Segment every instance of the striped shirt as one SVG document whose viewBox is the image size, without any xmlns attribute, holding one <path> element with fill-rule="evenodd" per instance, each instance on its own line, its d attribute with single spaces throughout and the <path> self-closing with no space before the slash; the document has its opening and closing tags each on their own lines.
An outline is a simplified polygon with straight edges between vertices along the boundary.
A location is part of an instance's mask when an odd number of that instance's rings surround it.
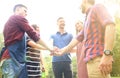
<svg viewBox="0 0 120 78">
<path fill-rule="evenodd" d="M 26 57 L 27 64 L 26 62 L 28 74 L 28 78 L 40 78 L 41 76 L 40 62 L 40 51 L 39 50 L 35 50 L 35 49 L 29 48 L 28 50 L 27 48 Z"/>
<path fill-rule="evenodd" d="M 101 56 L 103 54 L 104 46 L 104 40 L 105 26 L 108 24 L 114 24 L 113 18 L 111 17 L 107 10 L 104 6 L 100 4 L 98 4 L 94 5 L 95 6 L 89 8 L 86 14 L 86 19 L 85 21 L 83 30 L 79 33 L 77 37 L 76 37 L 78 41 L 81 41 L 79 42 L 83 41 L 84 45 L 83 46 L 84 51 L 86 56 L 84 60 L 87 62 L 88 61 L 98 56 Z"/>
<path fill-rule="evenodd" d="M 41 76 L 40 62 L 40 50 L 35 49 L 31 47 L 28 45 L 27 46 L 26 59 L 26 63 L 28 74 L 28 78 L 40 78 Z M 33 39 L 29 39 L 31 38 L 27 36 L 27 40 L 26 38 L 27 42 L 27 43 Z"/>
</svg>

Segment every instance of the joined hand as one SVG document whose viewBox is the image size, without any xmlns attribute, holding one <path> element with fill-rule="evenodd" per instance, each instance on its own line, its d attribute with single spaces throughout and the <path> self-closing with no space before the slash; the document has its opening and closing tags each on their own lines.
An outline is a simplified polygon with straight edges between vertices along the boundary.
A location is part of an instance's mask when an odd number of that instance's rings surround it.
<svg viewBox="0 0 120 78">
<path fill-rule="evenodd" d="M 59 47 L 54 47 L 53 50 L 50 55 L 53 56 L 61 56 L 63 54 L 61 49 L 57 48 Z"/>
</svg>

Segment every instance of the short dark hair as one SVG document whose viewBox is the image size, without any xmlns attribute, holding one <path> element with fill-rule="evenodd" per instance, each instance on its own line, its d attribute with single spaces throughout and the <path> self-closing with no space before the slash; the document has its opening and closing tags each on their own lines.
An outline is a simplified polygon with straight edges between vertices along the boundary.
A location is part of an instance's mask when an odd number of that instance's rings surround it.
<svg viewBox="0 0 120 78">
<path fill-rule="evenodd" d="M 23 7 L 27 9 L 28 8 L 24 5 L 22 4 L 18 4 L 14 6 L 13 11 L 14 13 L 17 7 L 18 8 L 19 6 L 19 8 Z"/>
<path fill-rule="evenodd" d="M 92 5 L 93 5 L 95 4 L 95 0 L 87 0 L 89 4 L 90 3 Z"/>
<path fill-rule="evenodd" d="M 63 17 L 59 17 L 57 20 L 57 22 L 61 19 L 65 19 Z"/>
</svg>

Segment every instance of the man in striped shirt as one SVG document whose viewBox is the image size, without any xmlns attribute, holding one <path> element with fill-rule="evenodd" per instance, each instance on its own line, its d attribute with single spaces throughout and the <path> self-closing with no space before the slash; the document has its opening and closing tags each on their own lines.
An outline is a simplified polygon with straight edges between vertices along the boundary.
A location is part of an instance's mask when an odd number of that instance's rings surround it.
<svg viewBox="0 0 120 78">
<path fill-rule="evenodd" d="M 84 60 L 86 61 L 87 65 L 88 74 L 89 78 L 110 78 L 110 73 L 112 69 L 112 63 L 113 59 L 112 54 L 113 54 L 112 52 L 115 36 L 115 24 L 112 17 L 110 15 L 105 7 L 101 4 L 95 4 L 94 6 L 95 0 L 82 0 L 81 9 L 82 9 L 82 13 L 86 13 L 86 18 L 83 30 L 77 35 L 76 39 L 73 39 L 69 45 L 64 48 L 53 53 L 53 55 L 61 55 L 69 51 L 70 50 L 80 42 L 84 41 L 83 42 L 83 48 L 85 53 L 85 57 Z"/>
</svg>

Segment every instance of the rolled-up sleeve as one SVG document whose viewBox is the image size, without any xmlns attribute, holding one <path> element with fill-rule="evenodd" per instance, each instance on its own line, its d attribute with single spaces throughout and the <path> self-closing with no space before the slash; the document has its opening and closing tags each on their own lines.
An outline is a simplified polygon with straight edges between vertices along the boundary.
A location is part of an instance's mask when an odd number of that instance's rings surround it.
<svg viewBox="0 0 120 78">
<path fill-rule="evenodd" d="M 28 20 L 27 22 L 27 18 L 26 20 L 25 18 L 21 16 L 17 16 L 17 19 L 16 20 L 18 25 L 21 29 L 22 30 L 28 34 L 28 36 L 36 42 L 37 41 L 41 38 L 40 37 L 39 33 L 35 32 L 35 30 L 30 26 Z"/>
</svg>

